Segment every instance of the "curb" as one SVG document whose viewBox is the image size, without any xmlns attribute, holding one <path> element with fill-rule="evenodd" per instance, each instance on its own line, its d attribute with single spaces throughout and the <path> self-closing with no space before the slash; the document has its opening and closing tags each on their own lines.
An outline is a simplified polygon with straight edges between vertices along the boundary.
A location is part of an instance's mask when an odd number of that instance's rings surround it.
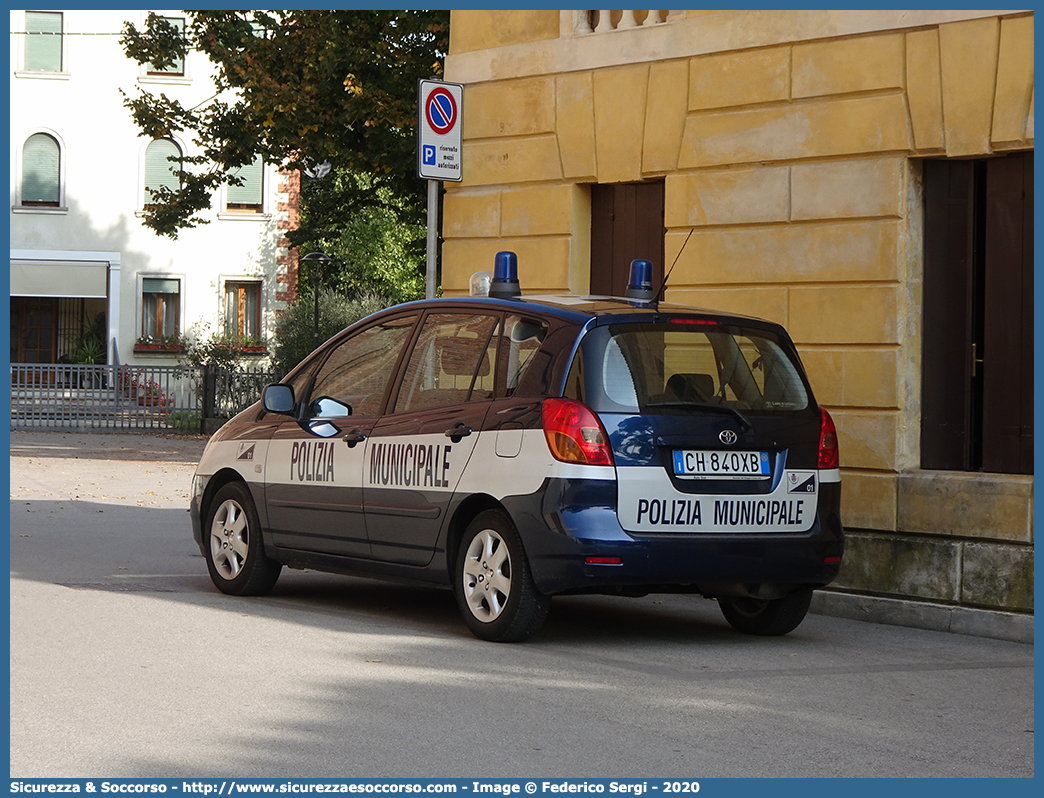
<svg viewBox="0 0 1044 798">
<path fill-rule="evenodd" d="M 1034 615 L 951 606 L 926 602 L 823 591 L 815 591 L 810 611 L 817 614 L 906 627 L 991 638 L 1032 644 L 1034 640 Z"/>
</svg>

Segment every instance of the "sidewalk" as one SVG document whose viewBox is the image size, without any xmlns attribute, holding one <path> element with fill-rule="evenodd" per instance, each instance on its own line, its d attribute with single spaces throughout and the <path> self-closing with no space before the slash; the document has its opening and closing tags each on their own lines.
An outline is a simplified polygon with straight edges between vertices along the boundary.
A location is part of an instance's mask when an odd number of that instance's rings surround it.
<svg viewBox="0 0 1044 798">
<path fill-rule="evenodd" d="M 180 434 L 158 434 L 145 431 L 135 433 L 119 432 L 37 431 L 11 430 L 10 435 L 10 457 L 39 457 L 156 462 L 173 462 L 194 464 L 198 462 L 208 438 L 202 435 Z"/>
</svg>

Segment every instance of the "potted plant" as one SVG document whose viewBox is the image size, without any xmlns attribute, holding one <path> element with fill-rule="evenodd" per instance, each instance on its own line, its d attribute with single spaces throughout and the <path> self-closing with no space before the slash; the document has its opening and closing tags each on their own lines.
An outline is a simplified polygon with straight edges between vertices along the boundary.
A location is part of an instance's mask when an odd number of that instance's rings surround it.
<svg viewBox="0 0 1044 798">
<path fill-rule="evenodd" d="M 250 337 L 236 338 L 232 340 L 232 345 L 243 354 L 254 355 L 265 354 L 267 350 L 266 344 L 257 337 L 251 335 Z"/>
<path fill-rule="evenodd" d="M 154 381 L 143 381 L 138 384 L 137 401 L 140 406 L 165 408 L 168 403 L 167 397 L 162 391 L 159 384 Z"/>
<path fill-rule="evenodd" d="M 103 364 L 106 358 L 105 345 L 93 335 L 85 334 L 79 341 L 77 346 L 73 353 L 74 363 L 91 366 Z M 85 369 L 83 375 L 84 387 L 99 387 L 102 381 L 102 374 L 100 369 Z"/>
<path fill-rule="evenodd" d="M 162 353 L 182 353 L 185 349 L 185 345 L 184 341 L 179 333 L 162 336 L 141 336 L 135 341 L 134 350 L 137 353 L 157 352 Z"/>
</svg>

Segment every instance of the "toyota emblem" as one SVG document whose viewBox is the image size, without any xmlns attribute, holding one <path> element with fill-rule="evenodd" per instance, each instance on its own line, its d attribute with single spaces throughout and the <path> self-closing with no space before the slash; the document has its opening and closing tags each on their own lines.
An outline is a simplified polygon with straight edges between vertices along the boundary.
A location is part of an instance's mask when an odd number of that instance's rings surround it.
<svg viewBox="0 0 1044 798">
<path fill-rule="evenodd" d="M 733 430 L 724 430 L 719 433 L 719 438 L 722 443 L 726 445 L 733 445 L 737 442 L 738 436 Z"/>
</svg>

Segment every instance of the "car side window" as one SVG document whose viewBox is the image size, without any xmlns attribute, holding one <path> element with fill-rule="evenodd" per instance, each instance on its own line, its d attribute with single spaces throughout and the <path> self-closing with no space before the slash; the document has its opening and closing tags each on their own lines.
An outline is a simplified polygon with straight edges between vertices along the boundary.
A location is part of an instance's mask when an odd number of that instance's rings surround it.
<svg viewBox="0 0 1044 798">
<path fill-rule="evenodd" d="M 309 362 L 297 370 L 294 375 L 283 380 L 283 384 L 287 384 L 293 389 L 295 401 L 300 400 L 305 394 L 307 387 L 316 371 L 318 363 L 321 358 L 311 357 Z"/>
<path fill-rule="evenodd" d="M 412 412 L 463 403 L 471 399 L 491 398 L 493 389 L 495 346 L 490 342 L 498 319 L 494 316 L 452 313 L 433 313 L 426 318 L 415 346 L 408 360 L 393 412 Z"/>
<path fill-rule="evenodd" d="M 371 326 L 353 335 L 336 346 L 319 370 L 309 400 L 314 403 L 325 396 L 350 407 L 352 415 L 374 415 L 380 412 L 382 400 L 401 353 L 409 338 L 416 319 L 414 315 L 390 319 Z"/>
<path fill-rule="evenodd" d="M 512 396 L 522 381 L 523 377 L 539 351 L 548 331 L 548 325 L 544 322 L 509 314 L 505 320 L 504 347 L 504 356 L 506 363 L 505 382 L 505 396 Z"/>
</svg>

